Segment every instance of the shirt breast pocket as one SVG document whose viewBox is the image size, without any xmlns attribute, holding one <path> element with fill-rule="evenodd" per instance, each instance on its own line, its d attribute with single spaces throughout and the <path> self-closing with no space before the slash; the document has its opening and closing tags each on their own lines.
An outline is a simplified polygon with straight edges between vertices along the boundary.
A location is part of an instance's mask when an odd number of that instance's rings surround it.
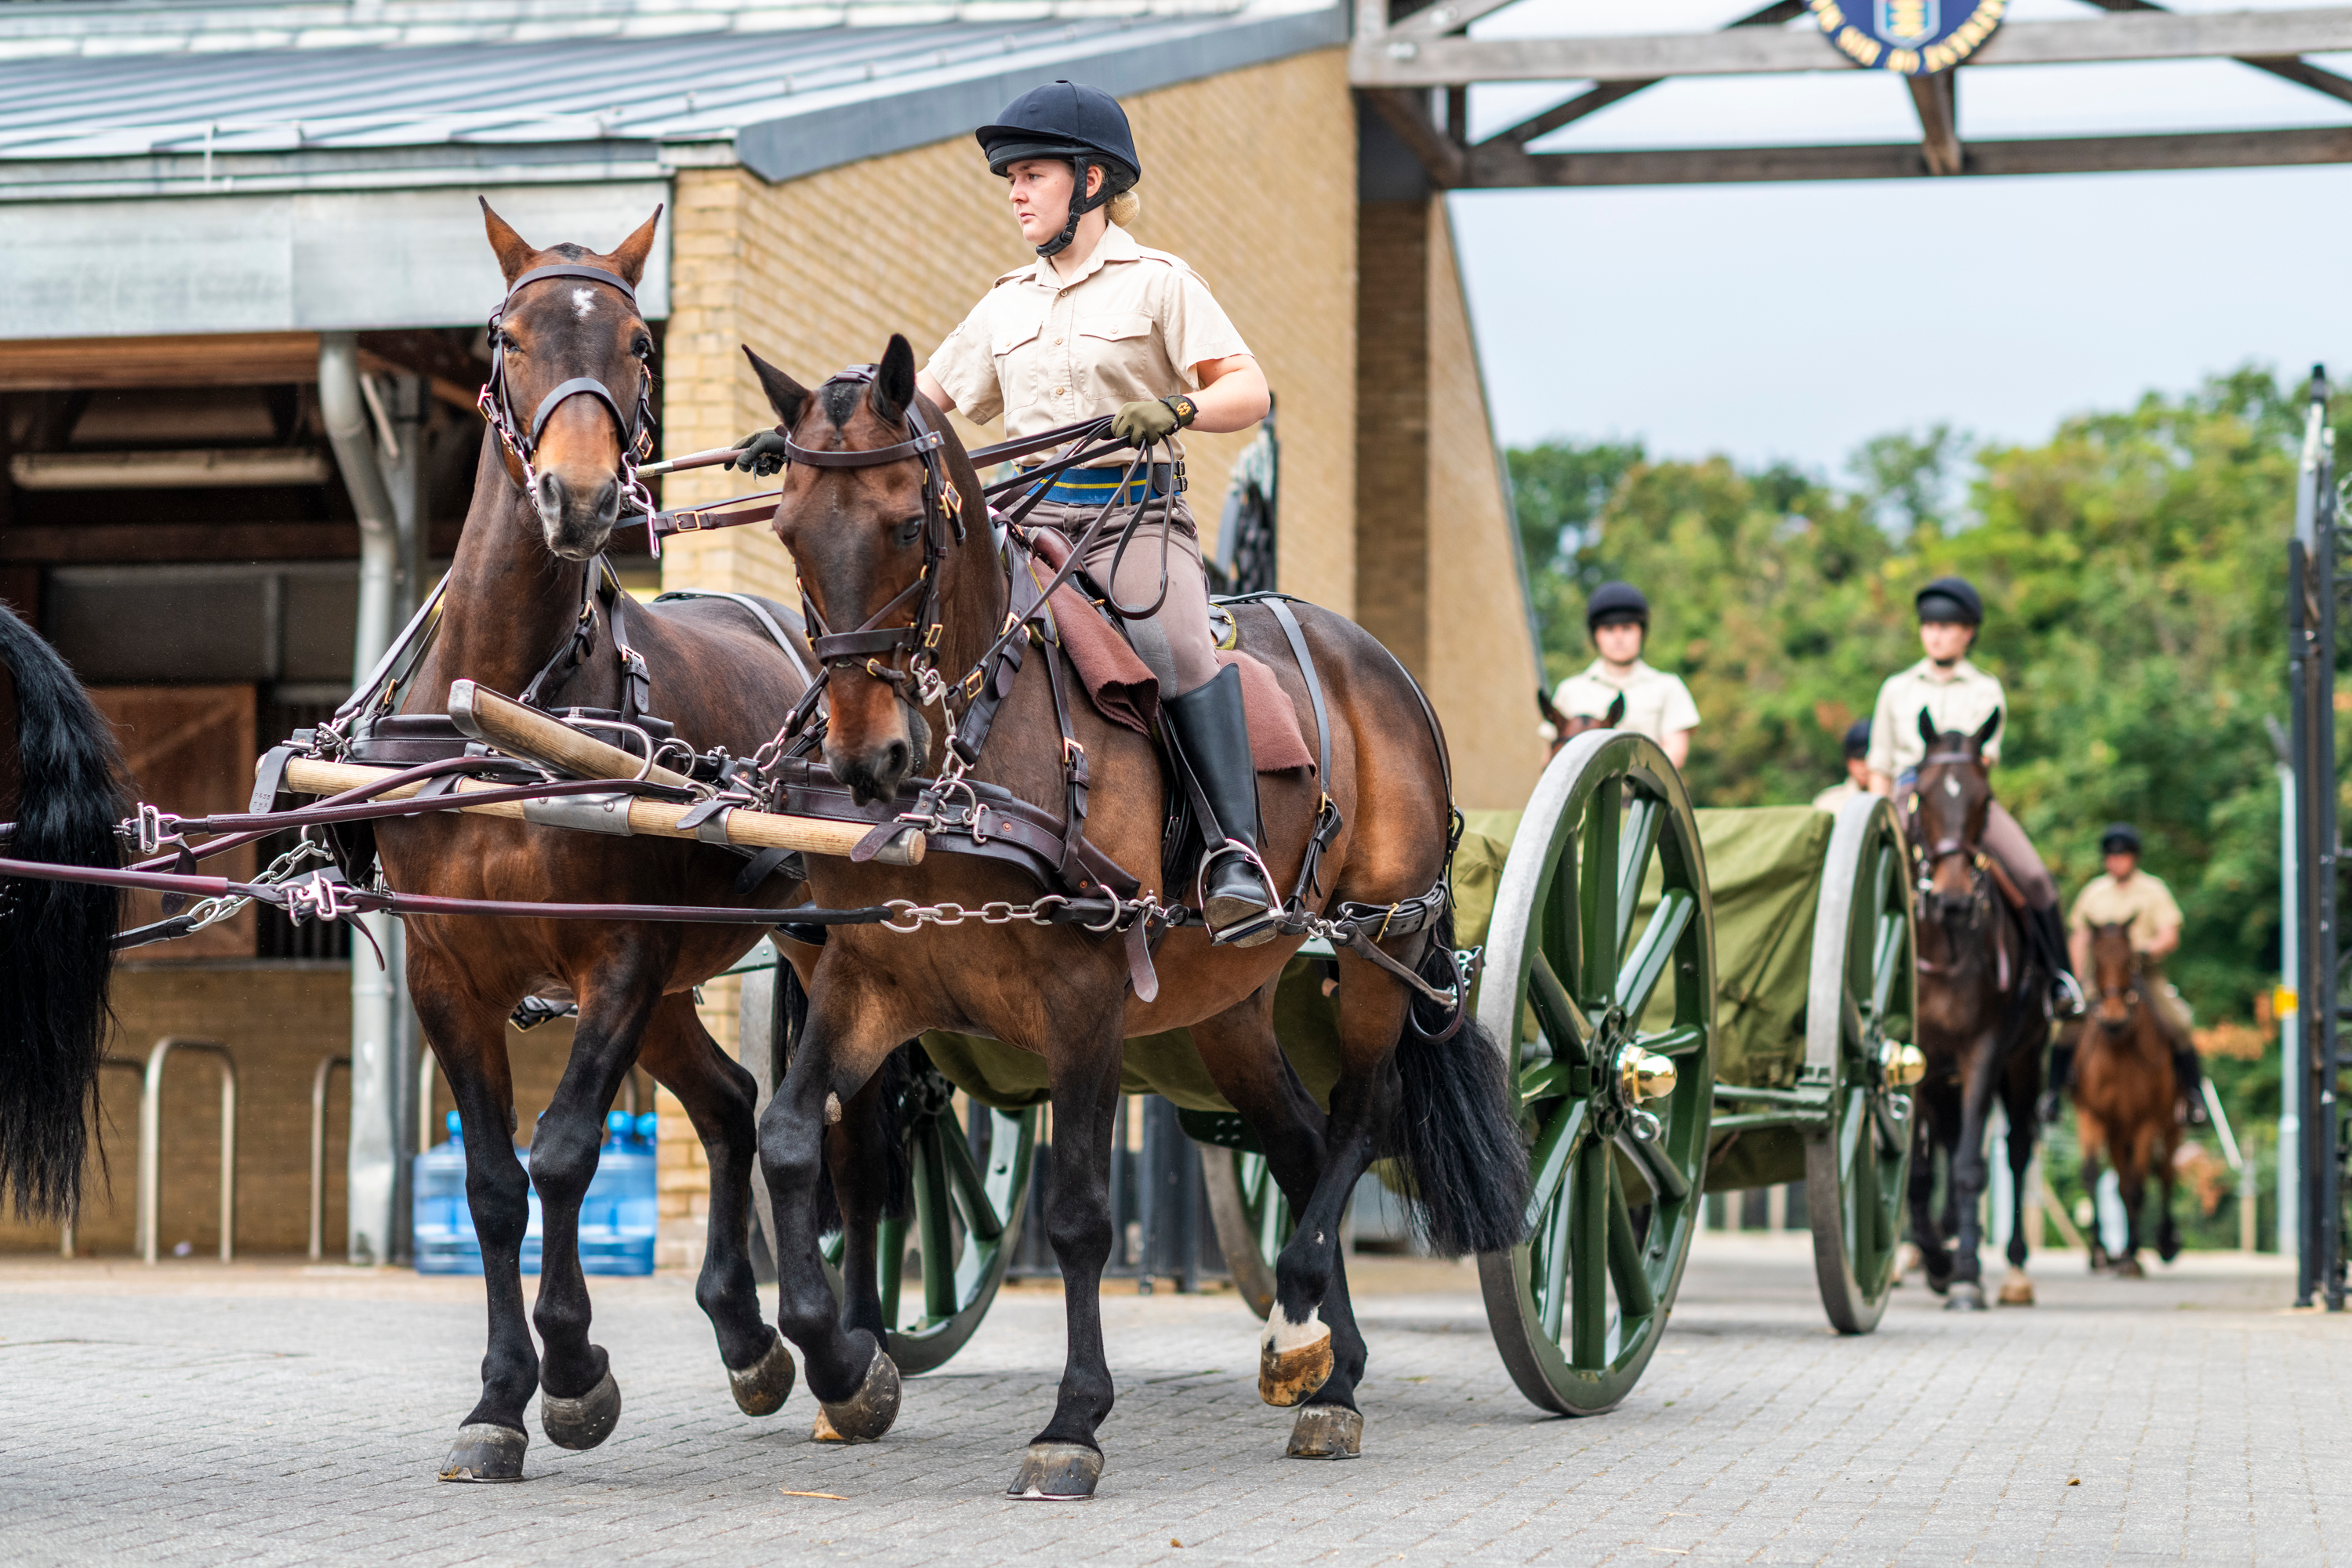
<svg viewBox="0 0 2352 1568">
<path fill-rule="evenodd" d="M 1083 317 L 1076 322 L 1076 329 L 1082 337 L 1116 342 L 1150 337 L 1155 324 L 1150 315 L 1139 312 L 1108 312 Z"/>
</svg>

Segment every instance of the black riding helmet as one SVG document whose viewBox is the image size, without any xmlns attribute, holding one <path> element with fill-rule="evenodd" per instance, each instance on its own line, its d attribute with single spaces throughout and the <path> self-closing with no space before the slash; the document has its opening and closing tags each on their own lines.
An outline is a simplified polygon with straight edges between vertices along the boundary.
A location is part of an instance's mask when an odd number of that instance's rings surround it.
<svg viewBox="0 0 2352 1568">
<path fill-rule="evenodd" d="M 2133 825 L 2126 822 L 2116 822 L 2108 825 L 2103 832 L 2100 843 L 2102 855 L 2127 853 L 2137 856 L 2141 853 L 2142 846 L 2140 837 Z"/>
<path fill-rule="evenodd" d="M 1081 216 L 1140 182 L 1141 171 L 1128 119 L 1117 100 L 1100 89 L 1062 79 L 1021 95 L 1001 112 L 997 122 L 982 127 L 974 133 L 988 158 L 992 173 L 1003 176 L 1012 163 L 1026 159 L 1055 158 L 1070 161 L 1075 178 L 1067 221 L 1059 237 L 1034 248 L 1041 257 L 1055 256 L 1072 243 Z M 1102 188 L 1091 197 L 1087 195 L 1087 169 L 1092 164 L 1104 170 Z"/>
<path fill-rule="evenodd" d="M 1650 606 L 1644 595 L 1631 584 L 1621 581 L 1611 581 L 1595 589 L 1588 601 L 1587 611 L 1588 632 L 1597 630 L 1600 626 L 1624 624 L 1638 624 L 1646 630 L 1650 623 Z"/>
<path fill-rule="evenodd" d="M 1864 759 L 1868 753 L 1871 737 L 1872 721 L 1865 719 L 1855 721 L 1845 733 L 1843 744 L 1843 755 L 1847 761 L 1857 761 Z"/>
<path fill-rule="evenodd" d="M 1976 589 L 1965 578 L 1948 575 L 1935 580 L 1919 590 L 1915 601 L 1921 623 L 1937 622 L 1980 626 L 1984 616 L 1983 603 Z"/>
</svg>

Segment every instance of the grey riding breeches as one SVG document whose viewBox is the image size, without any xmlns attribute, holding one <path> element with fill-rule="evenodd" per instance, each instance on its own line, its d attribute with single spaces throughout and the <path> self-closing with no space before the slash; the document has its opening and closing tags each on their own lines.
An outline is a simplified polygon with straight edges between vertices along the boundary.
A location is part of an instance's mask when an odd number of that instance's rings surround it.
<svg viewBox="0 0 2352 1568">
<path fill-rule="evenodd" d="M 1150 504 L 1112 574 L 1119 543 L 1117 519 L 1082 560 L 1082 568 L 1120 605 L 1142 606 L 1160 597 L 1163 558 L 1167 578 L 1165 595 L 1154 615 L 1125 623 L 1138 654 L 1159 679 L 1163 696 L 1182 695 L 1208 682 L 1220 669 L 1208 616 L 1208 591 L 1195 522 L 1182 494 L 1173 497 L 1172 521 L 1163 525 L 1160 503 Z M 1046 501 L 1029 513 L 1027 522 L 1051 528 L 1075 540 L 1097 518 L 1098 508 Z"/>
</svg>

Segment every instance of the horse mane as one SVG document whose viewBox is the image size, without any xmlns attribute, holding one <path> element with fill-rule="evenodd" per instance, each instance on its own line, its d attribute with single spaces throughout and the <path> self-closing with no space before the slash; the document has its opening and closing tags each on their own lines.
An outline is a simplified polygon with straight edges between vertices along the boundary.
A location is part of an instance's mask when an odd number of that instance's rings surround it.
<svg viewBox="0 0 2352 1568">
<path fill-rule="evenodd" d="M 819 398 L 825 413 L 836 428 L 845 428 L 854 417 L 866 393 L 866 384 L 863 382 L 835 377 L 822 384 L 818 390 Z"/>
</svg>

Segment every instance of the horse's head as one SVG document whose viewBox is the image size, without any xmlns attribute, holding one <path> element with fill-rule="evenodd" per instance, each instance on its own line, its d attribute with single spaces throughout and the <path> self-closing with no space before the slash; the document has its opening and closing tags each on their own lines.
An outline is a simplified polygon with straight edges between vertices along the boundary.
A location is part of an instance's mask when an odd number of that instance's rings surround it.
<svg viewBox="0 0 2352 1568">
<path fill-rule="evenodd" d="M 2091 951 L 2092 969 L 2098 997 L 2095 1014 L 2102 1028 L 2111 1035 L 2122 1035 L 2131 1027 L 2138 1003 L 2137 962 L 2129 938 L 2129 926 L 2118 922 L 2096 926 L 2092 932 Z"/>
<path fill-rule="evenodd" d="M 1593 730 L 1617 727 L 1622 721 L 1625 710 L 1625 699 L 1622 692 L 1617 694 L 1602 714 L 1566 714 L 1539 689 L 1537 695 L 1539 710 L 1555 731 L 1548 755 L 1555 755 L 1575 736 Z"/>
<path fill-rule="evenodd" d="M 746 350 L 791 446 L 774 521 L 775 532 L 792 554 L 810 617 L 814 650 L 826 668 L 825 762 L 859 803 L 889 798 L 928 757 L 932 737 L 920 708 L 937 695 L 935 667 L 945 659 L 943 606 L 968 506 L 977 507 L 977 482 L 941 413 L 917 395 L 914 354 L 904 336 L 893 335 L 878 364 L 845 371 L 811 392 Z M 963 472 L 968 490 L 950 479 L 950 466 Z"/>
<path fill-rule="evenodd" d="M 1980 897 L 1976 864 L 1992 797 L 1984 750 L 1999 729 L 2001 715 L 1996 710 L 1973 735 L 1955 731 L 1939 733 L 1923 710 L 1918 726 L 1927 752 L 1917 772 L 1910 804 L 1909 836 L 1922 858 L 1922 900 L 1930 911 L 1948 922 L 1968 919 Z"/>
<path fill-rule="evenodd" d="M 536 249 L 483 203 L 486 226 L 509 290 L 489 327 L 493 371 L 483 405 L 504 446 L 505 468 L 533 504 L 547 548 L 566 560 L 587 560 L 604 549 L 618 520 L 625 497 L 638 488 L 634 471 L 641 443 L 648 439 L 653 339 L 634 296 L 653 244 L 661 208 L 609 255 L 570 244 Z"/>
</svg>

